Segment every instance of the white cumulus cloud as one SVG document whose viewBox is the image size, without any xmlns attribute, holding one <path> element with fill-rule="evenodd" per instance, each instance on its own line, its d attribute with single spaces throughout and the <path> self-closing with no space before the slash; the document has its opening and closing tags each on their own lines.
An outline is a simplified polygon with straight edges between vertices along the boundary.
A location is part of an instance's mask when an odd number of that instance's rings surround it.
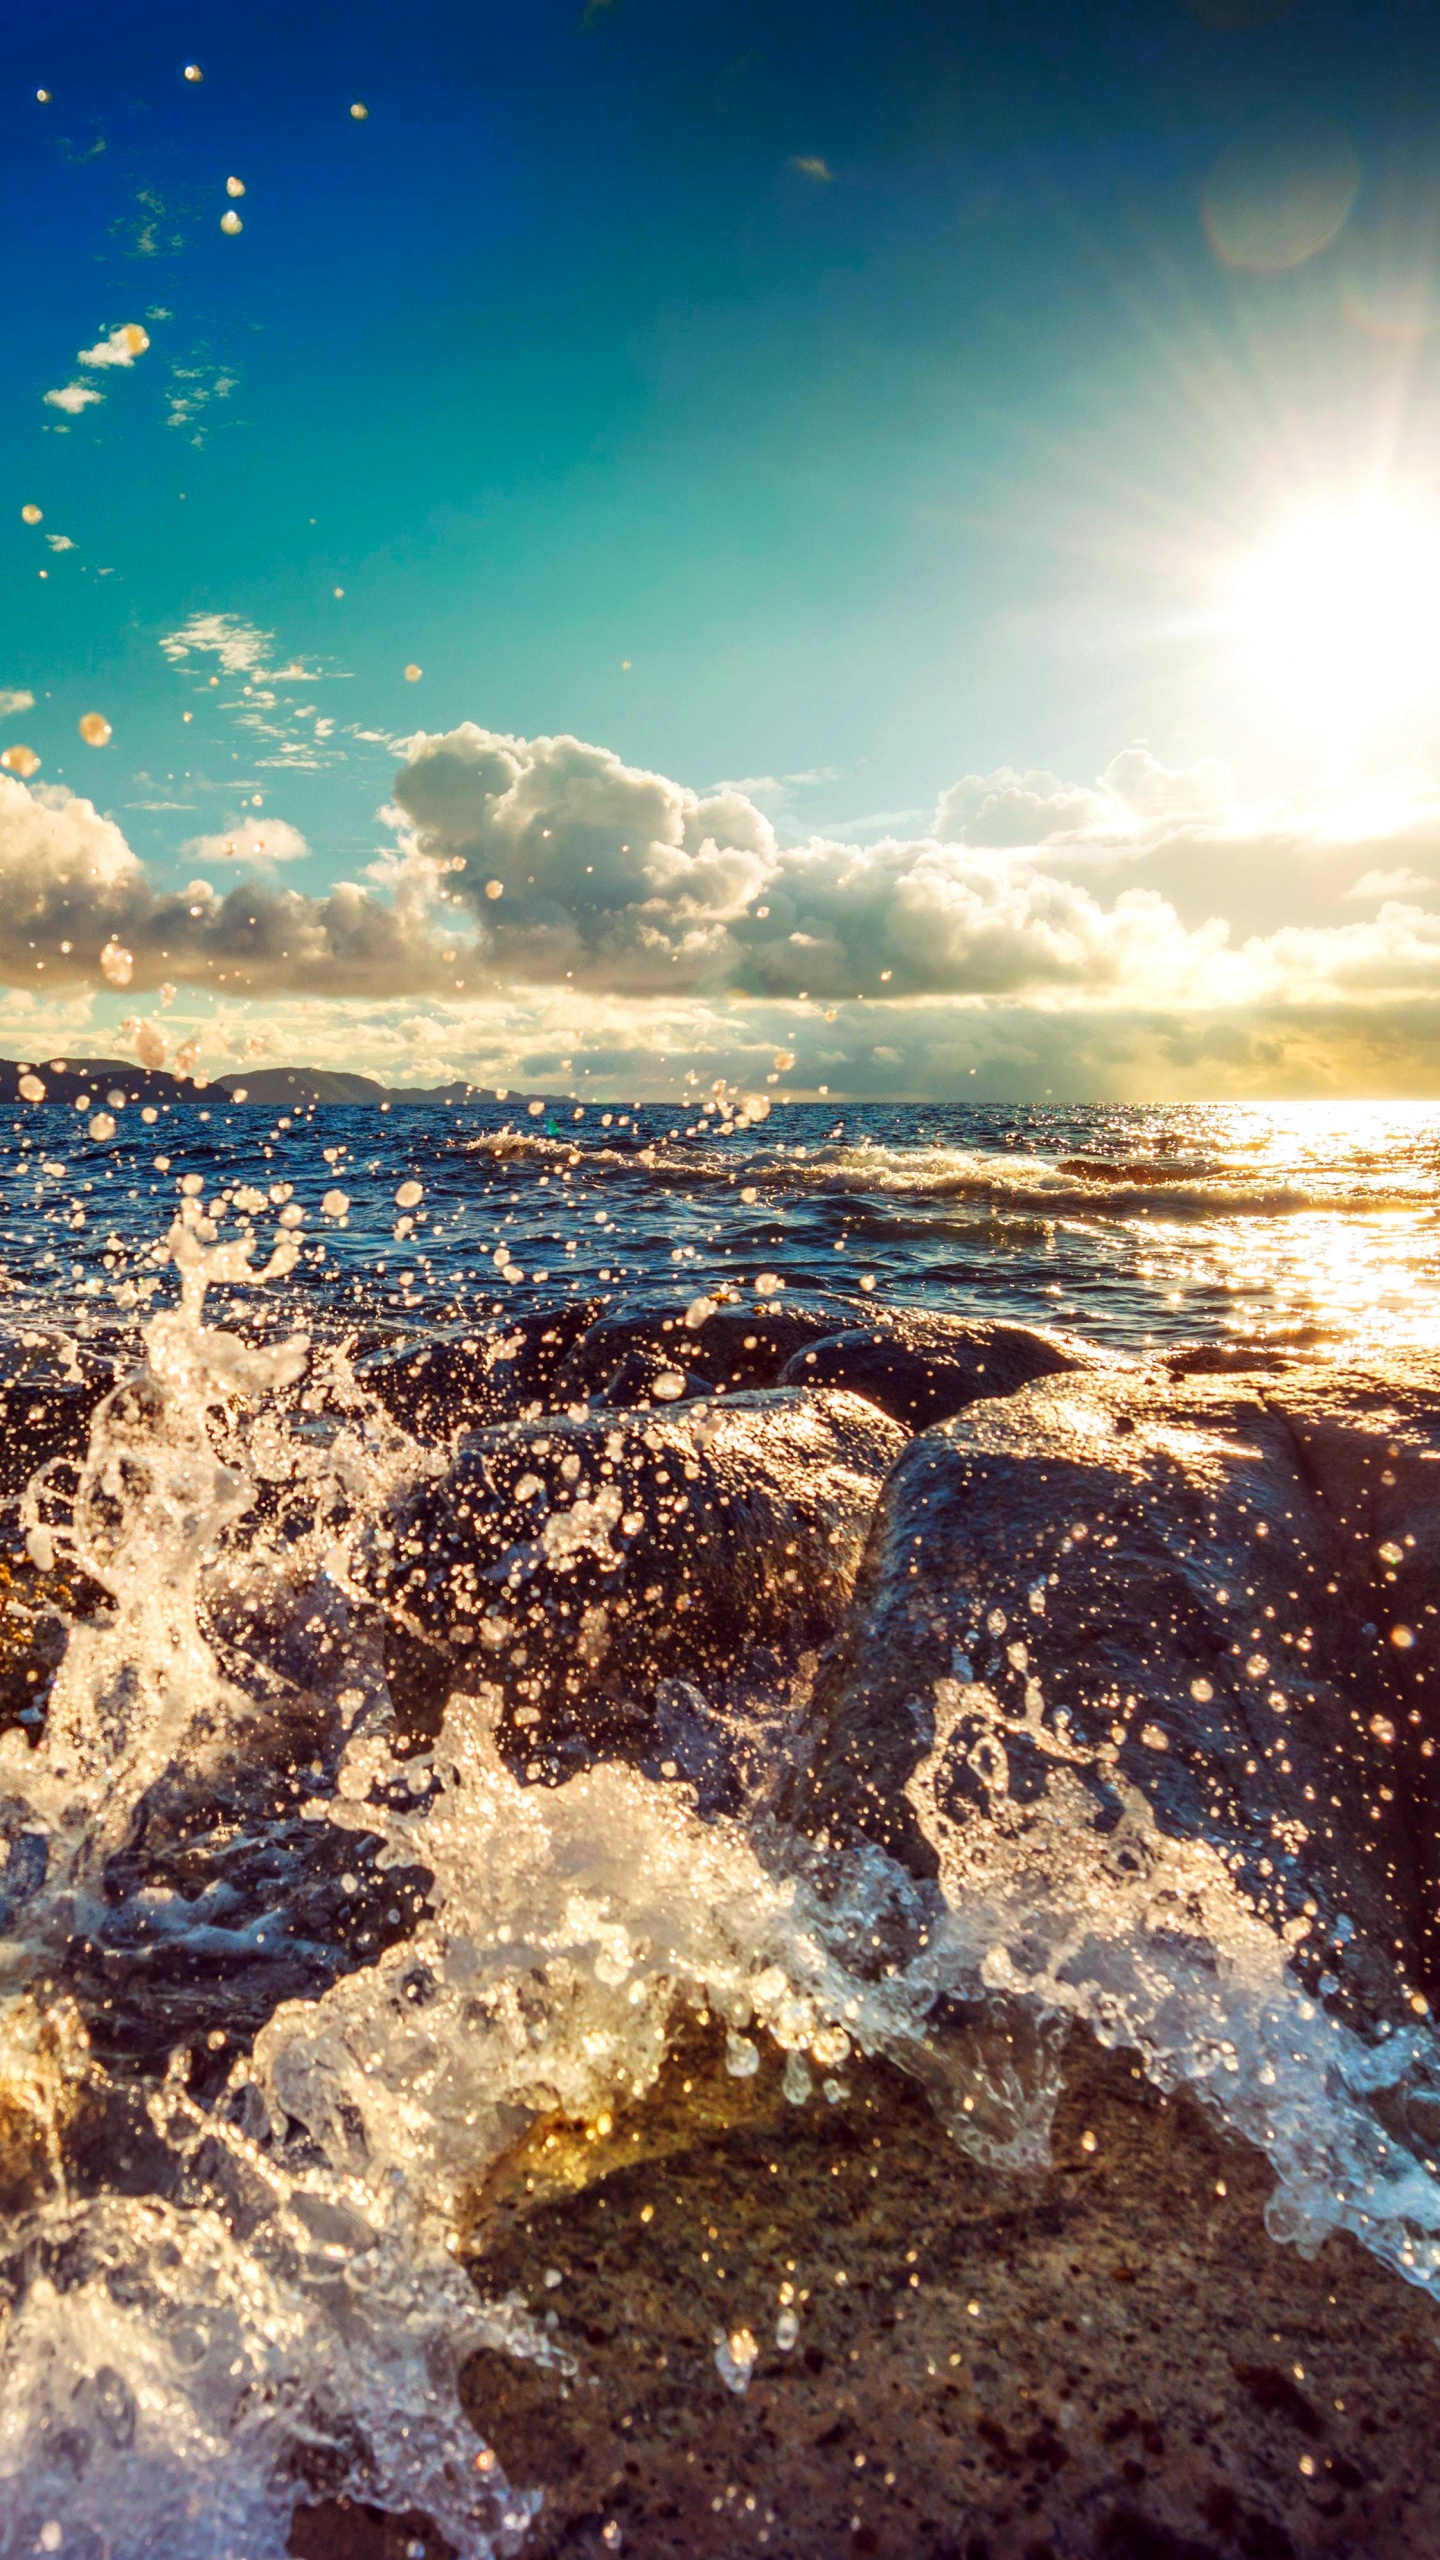
<svg viewBox="0 0 1440 2560">
<path fill-rule="evenodd" d="M 0 977 L 13 986 L 44 989 L 121 983 L 138 991 L 178 980 L 239 996 L 283 990 L 347 998 L 454 989 L 457 944 L 432 928 L 433 882 L 424 866 L 398 867 L 393 897 L 384 901 L 356 883 L 340 881 L 315 898 L 244 875 L 222 893 L 201 877 L 179 890 L 157 889 L 112 819 L 60 786 L 31 788 L 0 773 Z"/>
<path fill-rule="evenodd" d="M 307 859 L 313 850 L 300 830 L 284 820 L 255 815 L 227 830 L 202 836 L 191 841 L 186 850 L 204 862 L 244 861 L 268 864 Z"/>
<path fill-rule="evenodd" d="M 101 369 L 114 367 L 129 368 L 149 348 L 150 342 L 147 332 L 137 323 L 126 323 L 116 327 L 89 348 L 78 351 L 77 361 L 88 368 Z"/>
<path fill-rule="evenodd" d="M 735 788 L 702 796 L 573 738 L 511 739 L 468 725 L 442 736 L 417 738 L 394 783 L 394 800 L 419 849 L 450 876 L 452 897 L 470 907 L 501 977 L 654 993 L 723 986 L 758 995 L 1014 994 L 1046 988 L 1100 994 L 1138 978 L 1179 991 L 1200 979 L 1226 935 L 1223 922 L 1189 930 L 1155 889 L 1127 886 L 1110 904 L 1019 850 L 925 837 L 859 846 L 821 841 L 781 849 L 770 821 Z"/>
<path fill-rule="evenodd" d="M 1440 1082 L 1440 914 L 1416 898 L 1440 863 L 1440 792 L 1408 787 L 1368 806 L 1244 810 L 1215 765 L 1169 771 L 1144 749 L 1126 750 L 1092 783 L 1014 771 L 971 777 L 944 796 L 931 829 L 860 844 L 818 837 L 790 845 L 738 785 L 699 792 L 574 737 L 515 738 L 470 725 L 401 743 L 390 814 L 398 844 L 365 875 L 306 896 L 271 869 L 311 851 L 297 828 L 257 812 L 189 847 L 200 874 L 180 891 L 154 883 L 114 822 L 71 794 L 0 776 L 0 974 L 22 1003 L 172 983 L 202 989 L 251 1040 L 253 1000 L 293 1055 L 439 1081 L 442 1068 L 487 1080 L 665 1093 L 692 1071 L 760 1085 L 783 1053 L 791 1087 L 855 1097 L 973 1092 L 972 1072 L 995 1093 L 1424 1092 Z M 213 615 L 169 635 L 176 662 L 220 663 L 245 703 L 270 682 L 271 636 L 236 617 Z"/>
</svg>

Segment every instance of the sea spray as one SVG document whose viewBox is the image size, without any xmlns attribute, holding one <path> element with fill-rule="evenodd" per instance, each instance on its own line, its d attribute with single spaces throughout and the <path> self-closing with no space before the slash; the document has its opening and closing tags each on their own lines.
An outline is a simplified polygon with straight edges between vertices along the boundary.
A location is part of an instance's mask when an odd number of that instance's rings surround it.
<svg viewBox="0 0 1440 2560">
<path fill-rule="evenodd" d="M 338 2493 L 430 2516 L 467 2560 L 519 2547 L 538 2493 L 515 2491 L 462 2409 L 456 2379 L 474 2346 L 560 2361 L 542 2306 L 481 2299 L 464 2265 L 465 2216 L 486 2169 L 539 2117 L 628 2122 L 643 2151 L 645 2098 L 686 2015 L 722 2021 L 739 2068 L 765 2037 L 787 2052 L 796 2105 L 858 2045 L 921 2078 L 959 2142 L 996 2166 L 1042 2165 L 1071 2020 L 1135 2051 L 1162 2088 L 1188 2081 L 1265 2150 L 1278 2176 L 1271 2226 L 1306 2243 L 1341 2224 L 1416 2281 L 1439 2291 L 1440 2197 L 1429 2169 L 1375 2110 L 1434 2086 L 1430 2030 L 1415 2026 L 1368 2047 L 1301 1989 L 1283 1943 L 1209 1848 L 1163 1840 L 1138 1800 L 1102 1832 L 1066 1742 L 1046 1729 L 1047 1787 L 1023 1807 L 1009 1797 L 1006 1721 L 997 1708 L 981 1767 L 988 1819 L 953 1830 L 937 1782 L 958 1727 L 959 1698 L 939 1698 L 935 1751 L 911 1785 L 940 1873 L 921 1885 L 872 1848 L 836 1857 L 777 1830 L 763 1804 L 705 1822 L 689 1786 L 609 1763 L 550 1788 L 522 1785 L 496 1749 L 496 1693 L 481 1680 L 449 1698 L 429 1749 L 412 1750 L 392 1731 L 361 1562 L 407 1484 L 441 1466 L 366 1401 L 343 1355 L 205 1325 L 206 1290 L 284 1276 L 289 1246 L 256 1273 L 192 1203 L 168 1238 L 181 1296 L 146 1325 L 144 1362 L 100 1405 L 79 1471 L 43 1469 L 26 1503 L 33 1555 L 79 1565 L 106 1593 L 106 1608 L 72 1631 L 41 1742 L 0 1745 L 9 1923 L 0 2047 L 0 2157 L 10 2213 L 0 2337 L 0 2556 L 56 2550 L 74 2560 L 281 2560 L 297 2503 Z M 306 1858 L 291 1848 L 262 1915 L 215 1917 L 144 1878 L 152 1809 L 210 1791 L 213 1841 L 249 1823 L 266 1856 L 278 1775 L 292 1791 L 285 1822 L 385 1912 L 391 1935 L 271 2004 L 251 2049 L 230 2060 L 231 1988 L 214 1950 L 286 1933 Z M 98 2054 L 158 1943 L 218 1966 L 163 2068 L 105 2069 Z"/>
</svg>

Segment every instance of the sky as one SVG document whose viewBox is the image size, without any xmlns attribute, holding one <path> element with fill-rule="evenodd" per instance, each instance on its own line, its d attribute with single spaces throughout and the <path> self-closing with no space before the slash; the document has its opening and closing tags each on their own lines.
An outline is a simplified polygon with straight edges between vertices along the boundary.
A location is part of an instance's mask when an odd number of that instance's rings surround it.
<svg viewBox="0 0 1440 2560">
<path fill-rule="evenodd" d="M 808 1096 L 1063 1100 L 1440 1094 L 1440 28 L 1418 0 L 1148 0 L 1148 6 L 954 0 L 560 0 L 195 6 L 55 0 L 2 14 L 0 271 L 9 333 L 0 415 L 0 1049 L 358 1066 L 402 1084 L 463 1076 L 630 1100 L 724 1078 Z"/>
</svg>

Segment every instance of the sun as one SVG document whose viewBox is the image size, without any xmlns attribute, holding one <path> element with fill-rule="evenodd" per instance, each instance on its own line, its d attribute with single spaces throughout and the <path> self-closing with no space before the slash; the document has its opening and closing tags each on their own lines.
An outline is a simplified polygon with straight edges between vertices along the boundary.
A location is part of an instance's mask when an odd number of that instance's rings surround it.
<svg viewBox="0 0 1440 2560">
<path fill-rule="evenodd" d="M 1440 520 L 1394 505 L 1375 502 L 1301 516 L 1252 557 L 1239 582 L 1237 617 L 1246 655 L 1255 674 L 1324 738 L 1331 760 L 1341 764 L 1354 754 L 1365 734 L 1440 696 Z"/>
</svg>

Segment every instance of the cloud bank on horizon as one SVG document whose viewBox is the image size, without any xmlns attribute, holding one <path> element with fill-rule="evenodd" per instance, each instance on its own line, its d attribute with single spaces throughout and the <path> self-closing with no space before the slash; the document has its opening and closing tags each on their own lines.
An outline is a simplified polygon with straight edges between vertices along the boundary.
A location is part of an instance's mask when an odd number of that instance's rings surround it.
<svg viewBox="0 0 1440 2560">
<path fill-rule="evenodd" d="M 763 810 L 737 785 L 698 792 L 570 736 L 514 738 L 469 724 L 410 740 L 393 780 L 390 848 L 365 875 L 312 894 L 275 882 L 267 865 L 305 853 L 304 837 L 278 817 L 205 838 L 192 851 L 227 878 L 159 888 L 112 819 L 77 794 L 0 775 L 1 1030 L 9 1042 L 73 1036 L 96 995 L 197 990 L 209 1042 L 235 1052 L 364 1065 L 401 1082 L 451 1074 L 661 1094 L 701 1070 L 745 1081 L 767 1072 L 776 1042 L 796 1054 L 785 1089 L 855 1097 L 1003 1091 L 1129 1097 L 1228 1091 L 1430 1093 L 1440 1090 L 1440 912 L 1426 902 L 1440 867 L 1440 792 L 1416 786 L 1368 808 L 1238 809 L 1220 765 L 1169 770 L 1141 747 L 1125 750 L 1089 785 L 1007 770 L 957 780 L 921 836 L 782 844 Z"/>
</svg>

